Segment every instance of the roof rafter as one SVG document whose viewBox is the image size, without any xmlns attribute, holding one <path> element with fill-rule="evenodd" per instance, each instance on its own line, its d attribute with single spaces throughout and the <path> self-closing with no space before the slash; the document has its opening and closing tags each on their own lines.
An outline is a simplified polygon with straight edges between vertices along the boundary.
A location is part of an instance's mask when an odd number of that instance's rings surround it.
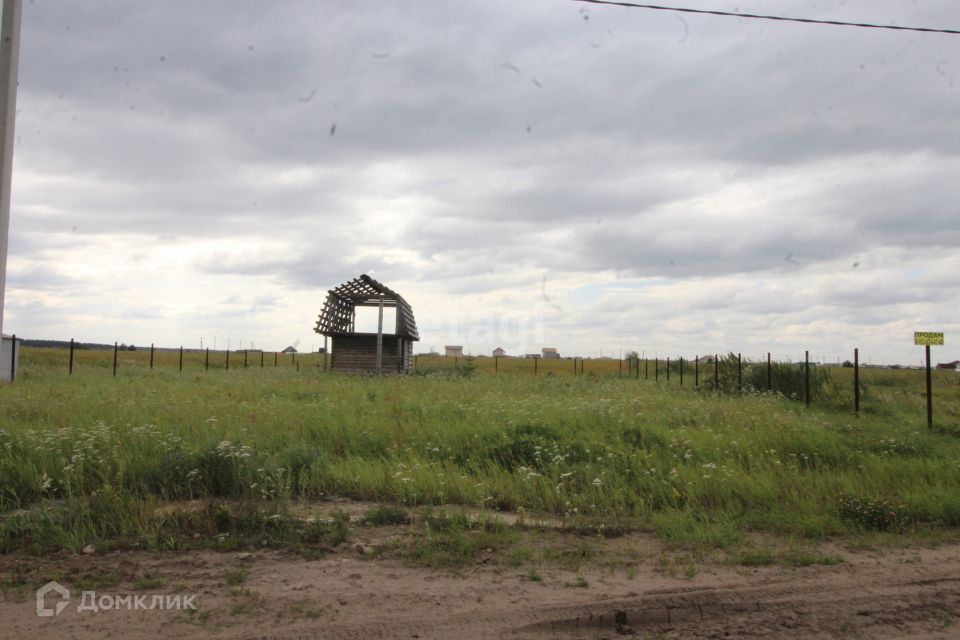
<svg viewBox="0 0 960 640">
<path fill-rule="evenodd" d="M 398 311 L 396 334 L 414 340 L 420 340 L 412 310 L 402 296 L 365 274 L 364 274 L 329 291 L 322 310 L 318 318 L 314 329 L 316 333 L 328 336 L 341 335 L 354 333 L 353 324 L 356 306 L 378 306 L 382 300 L 385 306 L 395 307 Z"/>
</svg>

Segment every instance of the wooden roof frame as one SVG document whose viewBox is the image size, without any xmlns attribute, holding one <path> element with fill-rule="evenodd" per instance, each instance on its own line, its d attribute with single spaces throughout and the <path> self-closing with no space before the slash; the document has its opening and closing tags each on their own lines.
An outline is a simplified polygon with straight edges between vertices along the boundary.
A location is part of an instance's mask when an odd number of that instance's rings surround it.
<svg viewBox="0 0 960 640">
<path fill-rule="evenodd" d="M 315 325 L 314 331 L 323 336 L 354 335 L 359 334 L 354 329 L 356 307 L 378 307 L 382 304 L 386 308 L 396 308 L 397 315 L 394 335 L 400 336 L 415 341 L 420 340 L 412 309 L 401 295 L 365 274 L 362 275 L 329 291 L 322 310 Z"/>
</svg>

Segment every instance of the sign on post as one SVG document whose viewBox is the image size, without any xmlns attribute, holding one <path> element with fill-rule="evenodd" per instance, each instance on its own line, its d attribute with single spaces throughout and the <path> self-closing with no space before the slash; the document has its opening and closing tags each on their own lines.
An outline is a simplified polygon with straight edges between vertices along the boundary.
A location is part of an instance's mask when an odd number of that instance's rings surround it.
<svg viewBox="0 0 960 640">
<path fill-rule="evenodd" d="M 928 430 L 933 428 L 932 375 L 931 377 L 931 362 L 930 345 L 944 345 L 944 332 L 914 332 L 914 341 L 915 345 L 925 346 L 926 399 L 927 403 L 927 418 Z"/>
</svg>

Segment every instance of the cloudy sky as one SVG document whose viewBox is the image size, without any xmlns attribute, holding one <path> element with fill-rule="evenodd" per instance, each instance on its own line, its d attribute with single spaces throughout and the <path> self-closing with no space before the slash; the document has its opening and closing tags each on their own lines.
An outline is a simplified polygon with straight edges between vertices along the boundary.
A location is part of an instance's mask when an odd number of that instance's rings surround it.
<svg viewBox="0 0 960 640">
<path fill-rule="evenodd" d="M 865 361 L 919 363 L 914 330 L 945 330 L 948 345 L 934 353 L 945 360 L 960 357 L 960 242 L 960 36 L 777 23 L 545 0 L 170 1 L 28 0 L 24 1 L 5 330 L 25 337 L 176 346 L 251 345 L 271 350 L 295 344 L 306 350 L 323 344 L 312 329 L 327 289 L 365 272 L 398 291 L 412 304 L 422 336 L 419 351 L 456 343 L 477 354 L 501 345 L 513 354 L 555 346 L 565 355 L 615 355 L 631 349 L 661 356 L 736 351 L 748 356 L 847 358 L 858 345 Z M 960 6 L 953 0 L 686 0 L 681 6 L 903 25 L 960 28 Z"/>
</svg>

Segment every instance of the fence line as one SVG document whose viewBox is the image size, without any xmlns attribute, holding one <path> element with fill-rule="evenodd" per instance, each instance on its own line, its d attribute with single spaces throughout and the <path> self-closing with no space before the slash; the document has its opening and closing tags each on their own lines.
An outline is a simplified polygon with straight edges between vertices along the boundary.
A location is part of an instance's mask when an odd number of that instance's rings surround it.
<svg viewBox="0 0 960 640">
<path fill-rule="evenodd" d="M 532 372 L 535 376 L 541 374 L 541 368 L 548 376 L 563 372 L 562 358 L 546 358 L 466 357 L 462 365 L 460 357 L 454 356 L 452 368 L 463 372 L 467 366 L 477 369 L 477 363 L 492 361 L 493 374 Z M 700 390 L 704 382 L 700 369 L 701 361 L 713 362 L 712 390 L 719 393 L 722 387 L 730 388 L 724 380 L 731 375 L 730 368 L 735 365 L 736 394 L 744 393 L 744 364 L 741 352 L 724 357 L 696 355 L 693 360 L 694 390 Z M 845 361 L 841 367 L 853 369 L 853 412 L 858 418 L 861 414 L 861 399 L 862 391 L 859 348 L 853 348 L 853 362 Z M 802 399 L 806 407 L 811 406 L 812 397 L 810 350 L 805 350 L 803 361 L 797 364 L 802 368 Z M 594 370 L 589 371 L 589 375 L 614 375 L 624 377 L 624 358 L 619 358 L 614 369 L 610 359 L 591 360 Z M 691 364 L 681 355 L 677 361 L 668 356 L 665 361 L 665 384 L 670 386 L 672 370 L 679 374 L 679 387 L 684 389 L 684 375 Z M 747 363 L 752 367 L 765 365 L 765 391 L 774 392 L 774 367 L 797 366 L 792 363 L 773 362 L 771 353 L 767 351 L 765 361 Z M 183 373 L 185 364 L 183 345 L 175 349 L 159 349 L 151 342 L 148 363 L 149 371 L 159 366 L 158 351 L 172 351 L 178 353 L 177 366 L 179 371 Z M 933 426 L 933 392 L 929 357 L 926 369 L 926 408 L 928 428 Z M 626 376 L 640 380 L 640 356 L 626 358 Z M 69 376 L 75 373 L 78 343 L 72 338 L 69 343 L 67 367 Z M 572 357 L 572 376 L 587 374 L 587 358 Z M 115 378 L 121 368 L 119 343 L 114 342 L 112 349 L 112 374 Z M 186 350 L 187 354 L 203 354 L 203 369 L 208 372 L 211 367 L 211 351 L 209 347 L 202 350 Z M 329 371 L 329 353 L 325 352 L 310 355 L 319 355 L 314 367 Z M 231 350 L 213 351 L 214 359 L 222 352 L 222 369 L 229 372 Z M 657 355 L 653 360 L 653 381 L 660 385 L 661 360 Z M 291 352 L 290 366 L 298 371 L 305 355 Z M 17 350 L 13 348 L 11 355 L 11 382 L 15 381 L 17 370 Z M 427 368 L 450 361 L 446 356 L 430 356 L 427 364 Z M 650 380 L 650 358 L 643 357 L 644 381 Z M 244 370 L 250 366 L 250 349 L 242 350 Z M 532 367 L 509 367 L 509 362 L 524 363 L 533 360 Z M 279 351 L 273 351 L 273 367 L 280 367 Z M 266 351 L 260 350 L 260 368 L 266 367 Z M 413 357 L 414 370 L 420 369 L 421 355 Z M 755 379 L 750 386 L 751 390 L 762 390 Z M 725 361 L 726 376 L 721 376 L 720 364 Z M 822 386 L 824 380 L 818 377 L 818 385 Z M 15 347 L 17 341 L 15 334 L 12 341 Z"/>
</svg>

